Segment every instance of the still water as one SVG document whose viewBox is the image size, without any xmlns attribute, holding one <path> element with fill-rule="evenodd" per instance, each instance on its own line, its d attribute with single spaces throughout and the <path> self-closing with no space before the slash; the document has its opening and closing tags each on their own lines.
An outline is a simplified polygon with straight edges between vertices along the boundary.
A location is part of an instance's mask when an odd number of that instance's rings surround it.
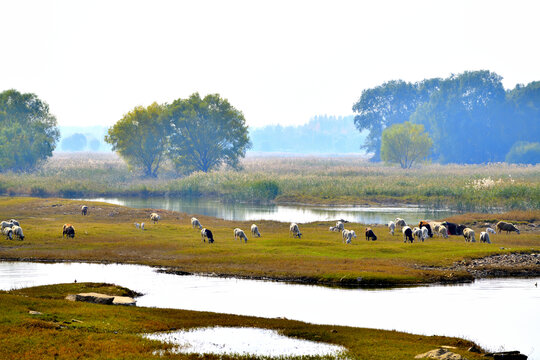
<svg viewBox="0 0 540 360">
<path fill-rule="evenodd" d="M 482 280 L 469 284 L 446 286 L 439 285 L 385 290 L 344 289 L 266 281 L 198 276 L 180 276 L 155 272 L 155 268 L 138 265 L 71 263 L 0 262 L 0 289 L 4 290 L 39 285 L 80 281 L 109 282 L 130 288 L 146 295 L 137 299 L 137 306 L 172 308 L 256 316 L 271 318 L 280 317 L 319 324 L 329 324 L 395 330 L 428 335 L 442 335 L 463 337 L 474 341 L 490 350 L 519 350 L 531 359 L 540 360 L 540 288 L 535 286 L 540 278 L 526 279 L 498 279 Z"/>
<path fill-rule="evenodd" d="M 227 220 L 240 221 L 272 220 L 283 222 L 295 222 L 302 223 L 343 219 L 356 223 L 369 224 L 385 224 L 397 217 L 403 218 L 409 223 L 417 223 L 421 220 L 430 219 L 435 220 L 458 214 L 458 212 L 449 210 L 438 210 L 415 206 L 399 207 L 338 206 L 277 205 L 269 204 L 223 203 L 219 201 L 197 198 L 184 199 L 174 198 L 128 198 L 106 198 L 84 199 L 90 201 L 101 201 L 136 208 L 163 209 L 184 212 L 190 214 L 197 214 L 215 217 Z"/>
</svg>

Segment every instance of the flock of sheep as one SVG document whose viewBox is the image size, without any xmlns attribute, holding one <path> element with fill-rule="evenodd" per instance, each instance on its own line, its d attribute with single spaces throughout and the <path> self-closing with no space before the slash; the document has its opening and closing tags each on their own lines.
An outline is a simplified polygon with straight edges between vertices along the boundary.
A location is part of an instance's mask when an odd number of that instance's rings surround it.
<svg viewBox="0 0 540 360">
<path fill-rule="evenodd" d="M 429 237 L 436 235 L 446 238 L 450 235 L 463 235 L 466 242 L 476 242 L 474 230 L 463 225 L 448 222 L 420 221 L 418 225 L 413 228 L 407 225 L 404 219 L 396 218 L 395 220 L 388 223 L 389 232 L 393 235 L 397 226 L 399 226 L 403 234 L 404 242 L 408 241 L 411 243 L 416 239 L 423 242 Z M 23 231 L 18 221 L 14 219 L 1 222 L 1 229 L 2 233 L 6 238 L 12 240 L 15 236 L 20 240 L 24 240 L 24 236 Z M 491 243 L 489 234 L 503 231 L 520 233 L 519 229 L 512 224 L 500 220 L 496 225 L 495 230 L 489 227 L 484 231 L 480 233 L 480 242 Z M 350 244 L 353 238 L 357 238 L 355 231 L 346 229 L 345 226 L 346 220 L 341 219 L 333 226 L 328 229 L 333 232 L 341 232 L 342 238 L 344 243 Z M 207 238 L 209 243 L 213 243 L 214 239 L 212 231 L 203 227 L 197 218 L 191 217 L 191 226 L 200 230 L 203 243 Z M 64 224 L 63 229 L 62 236 L 75 238 L 75 230 L 72 224 Z M 302 234 L 297 223 L 291 223 L 289 229 L 289 234 L 296 238 L 301 238 Z M 234 240 L 240 239 L 247 243 L 248 238 L 245 232 L 238 227 L 233 230 Z M 377 240 L 377 237 L 371 228 L 367 227 L 365 231 L 365 236 L 366 240 Z M 253 236 L 262 237 L 257 225 L 252 223 L 250 231 Z M 150 219 L 154 224 L 158 223 L 161 218 L 159 214 L 155 213 L 150 213 Z M 80 208 L 83 216 L 88 215 L 88 206 L 84 205 Z M 141 223 L 134 223 L 137 229 L 145 230 L 145 222 Z"/>
</svg>

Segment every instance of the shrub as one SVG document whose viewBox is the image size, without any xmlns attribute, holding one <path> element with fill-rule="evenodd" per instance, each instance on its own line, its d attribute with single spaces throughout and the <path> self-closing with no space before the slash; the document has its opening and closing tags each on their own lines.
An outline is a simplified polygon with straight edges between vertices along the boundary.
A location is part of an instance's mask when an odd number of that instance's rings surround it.
<svg viewBox="0 0 540 360">
<path fill-rule="evenodd" d="M 31 196 L 38 197 L 43 197 L 48 194 L 47 193 L 46 189 L 41 186 L 35 185 L 36 186 L 32 186 L 30 192 Z"/>
<path fill-rule="evenodd" d="M 259 180 L 254 182 L 250 185 L 251 191 L 254 197 L 263 200 L 272 200 L 276 198 L 280 191 L 279 186 L 276 181 L 268 180 Z"/>
</svg>

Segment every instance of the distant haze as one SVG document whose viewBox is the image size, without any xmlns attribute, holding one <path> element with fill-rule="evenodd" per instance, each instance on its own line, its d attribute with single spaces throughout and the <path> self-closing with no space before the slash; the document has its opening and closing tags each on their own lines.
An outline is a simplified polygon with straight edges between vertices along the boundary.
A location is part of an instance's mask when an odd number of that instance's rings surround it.
<svg viewBox="0 0 540 360">
<path fill-rule="evenodd" d="M 316 114 L 350 115 L 352 105 L 366 88 L 371 88 L 392 79 L 415 81 L 471 70 L 488 69 L 503 76 L 505 88 L 540 79 L 540 49 L 538 45 L 540 1 L 463 0 L 435 1 L 430 0 L 336 1 L 299 0 L 295 1 L 221 1 L 217 0 L 185 1 L 162 0 L 158 2 L 123 0 L 113 1 L 23 0 L 0 2 L 0 31 L 3 35 L 0 62 L 0 91 L 13 88 L 23 92 L 32 92 L 48 103 L 61 125 L 110 126 L 135 106 L 169 102 L 187 97 L 194 92 L 219 94 L 244 113 L 249 127 L 254 128 L 272 124 L 293 125 L 305 124 Z"/>
</svg>

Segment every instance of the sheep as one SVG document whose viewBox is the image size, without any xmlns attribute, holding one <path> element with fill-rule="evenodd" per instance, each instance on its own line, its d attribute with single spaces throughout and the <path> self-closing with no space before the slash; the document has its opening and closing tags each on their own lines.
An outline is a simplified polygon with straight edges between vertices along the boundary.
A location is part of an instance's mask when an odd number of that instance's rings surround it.
<svg viewBox="0 0 540 360">
<path fill-rule="evenodd" d="M 429 232 L 427 228 L 428 227 L 423 226 L 421 229 L 422 233 L 422 242 L 424 242 L 429 236 Z"/>
<path fill-rule="evenodd" d="M 418 227 L 420 228 L 425 227 L 428 231 L 428 235 L 429 237 L 433 237 L 433 233 L 431 225 L 426 221 L 420 221 Z"/>
<path fill-rule="evenodd" d="M 470 228 L 465 228 L 463 231 L 463 235 L 465 239 L 466 242 L 476 242 L 475 237 L 475 231 Z"/>
<path fill-rule="evenodd" d="M 489 237 L 489 233 L 485 232 L 481 232 L 480 235 L 480 242 L 482 243 L 486 243 L 491 244 L 490 238 Z"/>
<path fill-rule="evenodd" d="M 143 221 L 140 226 L 141 226 L 141 230 L 145 230 L 145 224 Z"/>
<path fill-rule="evenodd" d="M 338 227 L 330 226 L 329 229 L 329 231 L 334 232 L 338 232 L 340 231 Z"/>
<path fill-rule="evenodd" d="M 448 222 L 449 221 L 444 221 L 446 222 L 442 222 L 442 225 L 446 227 L 448 231 L 448 235 L 460 235 L 462 234 L 458 234 L 457 228 L 458 226 L 457 224 Z"/>
<path fill-rule="evenodd" d="M 463 232 L 466 227 L 467 229 L 467 226 L 461 224 L 456 227 L 456 235 L 463 235 Z"/>
<path fill-rule="evenodd" d="M 65 237 L 63 236 L 74 238 L 75 234 L 75 232 L 74 227 L 70 224 L 64 224 L 63 227 L 63 235 L 61 236 Z"/>
<path fill-rule="evenodd" d="M 496 231 L 490 227 L 488 227 L 487 229 L 486 227 L 486 231 L 489 235 L 489 233 L 494 234 L 496 234 Z"/>
<path fill-rule="evenodd" d="M 399 226 L 403 228 L 405 226 L 407 226 L 406 222 L 404 220 L 400 218 L 396 218 L 394 221 L 396 226 Z"/>
<path fill-rule="evenodd" d="M 442 226 L 441 225 L 438 231 L 439 234 L 444 238 L 448 238 L 448 231 L 446 227 Z"/>
<path fill-rule="evenodd" d="M 348 244 L 351 243 L 352 239 L 352 235 L 350 231 L 346 229 L 343 229 L 342 234 L 342 236 L 343 242 Z"/>
<path fill-rule="evenodd" d="M 254 236 L 261 237 L 261 235 L 259 231 L 258 226 L 256 224 L 252 224 L 251 227 L 251 232 L 253 235 Z"/>
<path fill-rule="evenodd" d="M 84 205 L 81 208 L 81 212 L 83 216 L 86 216 L 88 211 L 88 206 Z"/>
<path fill-rule="evenodd" d="M 404 242 L 406 243 L 408 239 L 411 243 L 415 240 L 414 239 L 412 235 L 412 230 L 409 226 L 406 226 L 402 227 L 402 232 L 404 236 Z"/>
<path fill-rule="evenodd" d="M 239 228 L 235 228 L 234 231 L 234 237 L 236 241 L 238 237 L 239 239 L 240 237 L 240 242 L 243 238 L 246 244 L 248 240 L 248 239 L 244 232 L 244 231 Z"/>
<path fill-rule="evenodd" d="M 192 227 L 194 228 L 199 227 L 197 228 L 202 229 L 202 226 L 200 222 L 197 218 L 193 217 L 192 216 L 191 221 Z"/>
<path fill-rule="evenodd" d="M 365 234 L 366 238 L 366 241 L 372 240 L 375 241 L 377 240 L 377 236 L 376 236 L 371 228 L 366 228 Z"/>
<path fill-rule="evenodd" d="M 298 225 L 295 223 L 291 223 L 289 233 L 292 234 L 293 237 L 301 238 L 302 234 L 300 233 Z"/>
<path fill-rule="evenodd" d="M 423 241 L 423 233 L 422 229 L 418 228 L 419 227 L 414 227 L 412 231 L 413 235 L 413 237 Z"/>
<path fill-rule="evenodd" d="M 2 230 L 3 235 L 7 236 L 6 237 L 6 239 L 12 240 L 13 238 L 13 232 L 12 228 L 9 228 L 7 227 Z"/>
<path fill-rule="evenodd" d="M 392 234 L 390 235 L 394 235 L 394 233 L 396 225 L 393 221 L 390 221 L 388 224 L 389 232 Z"/>
<path fill-rule="evenodd" d="M 339 231 L 343 231 L 344 229 L 344 222 L 342 222 L 341 220 L 336 223 L 336 228 L 340 229 L 339 230 Z"/>
<path fill-rule="evenodd" d="M 11 219 L 8 221 L 17 226 L 20 226 L 20 224 L 17 220 L 13 219 Z"/>
<path fill-rule="evenodd" d="M 436 222 L 432 221 L 428 223 L 431 227 L 433 234 L 440 234 L 440 230 L 443 226 L 444 227 L 441 222 Z"/>
<path fill-rule="evenodd" d="M 507 234 L 512 231 L 514 231 L 518 233 L 516 234 L 520 234 L 520 230 L 511 223 L 508 223 L 503 221 L 499 221 L 496 225 L 497 232 L 500 233 L 503 231 L 505 231 L 508 233 Z"/>
<path fill-rule="evenodd" d="M 349 233 L 350 233 L 352 238 L 357 238 L 356 234 L 354 230 L 350 230 Z"/>
<path fill-rule="evenodd" d="M 8 221 L 2 221 L 1 224 L 1 229 L 4 230 L 4 228 L 11 228 L 14 224 L 12 222 Z"/>
<path fill-rule="evenodd" d="M 212 232 L 208 229 L 204 228 L 201 230 L 201 235 L 203 242 L 206 242 L 206 238 L 208 238 L 208 242 L 213 244 L 214 240 Z"/>
<path fill-rule="evenodd" d="M 140 227 L 140 224 L 136 222 L 134 224 L 137 229 L 141 228 Z"/>
<path fill-rule="evenodd" d="M 13 236 L 17 236 L 19 239 L 20 240 L 24 240 L 24 236 L 22 228 L 19 226 L 15 225 L 11 228 L 12 230 L 12 234 Z"/>
<path fill-rule="evenodd" d="M 150 219 L 154 222 L 155 225 L 160 219 L 160 215 L 159 215 L 156 213 L 151 213 L 150 215 Z"/>
</svg>

